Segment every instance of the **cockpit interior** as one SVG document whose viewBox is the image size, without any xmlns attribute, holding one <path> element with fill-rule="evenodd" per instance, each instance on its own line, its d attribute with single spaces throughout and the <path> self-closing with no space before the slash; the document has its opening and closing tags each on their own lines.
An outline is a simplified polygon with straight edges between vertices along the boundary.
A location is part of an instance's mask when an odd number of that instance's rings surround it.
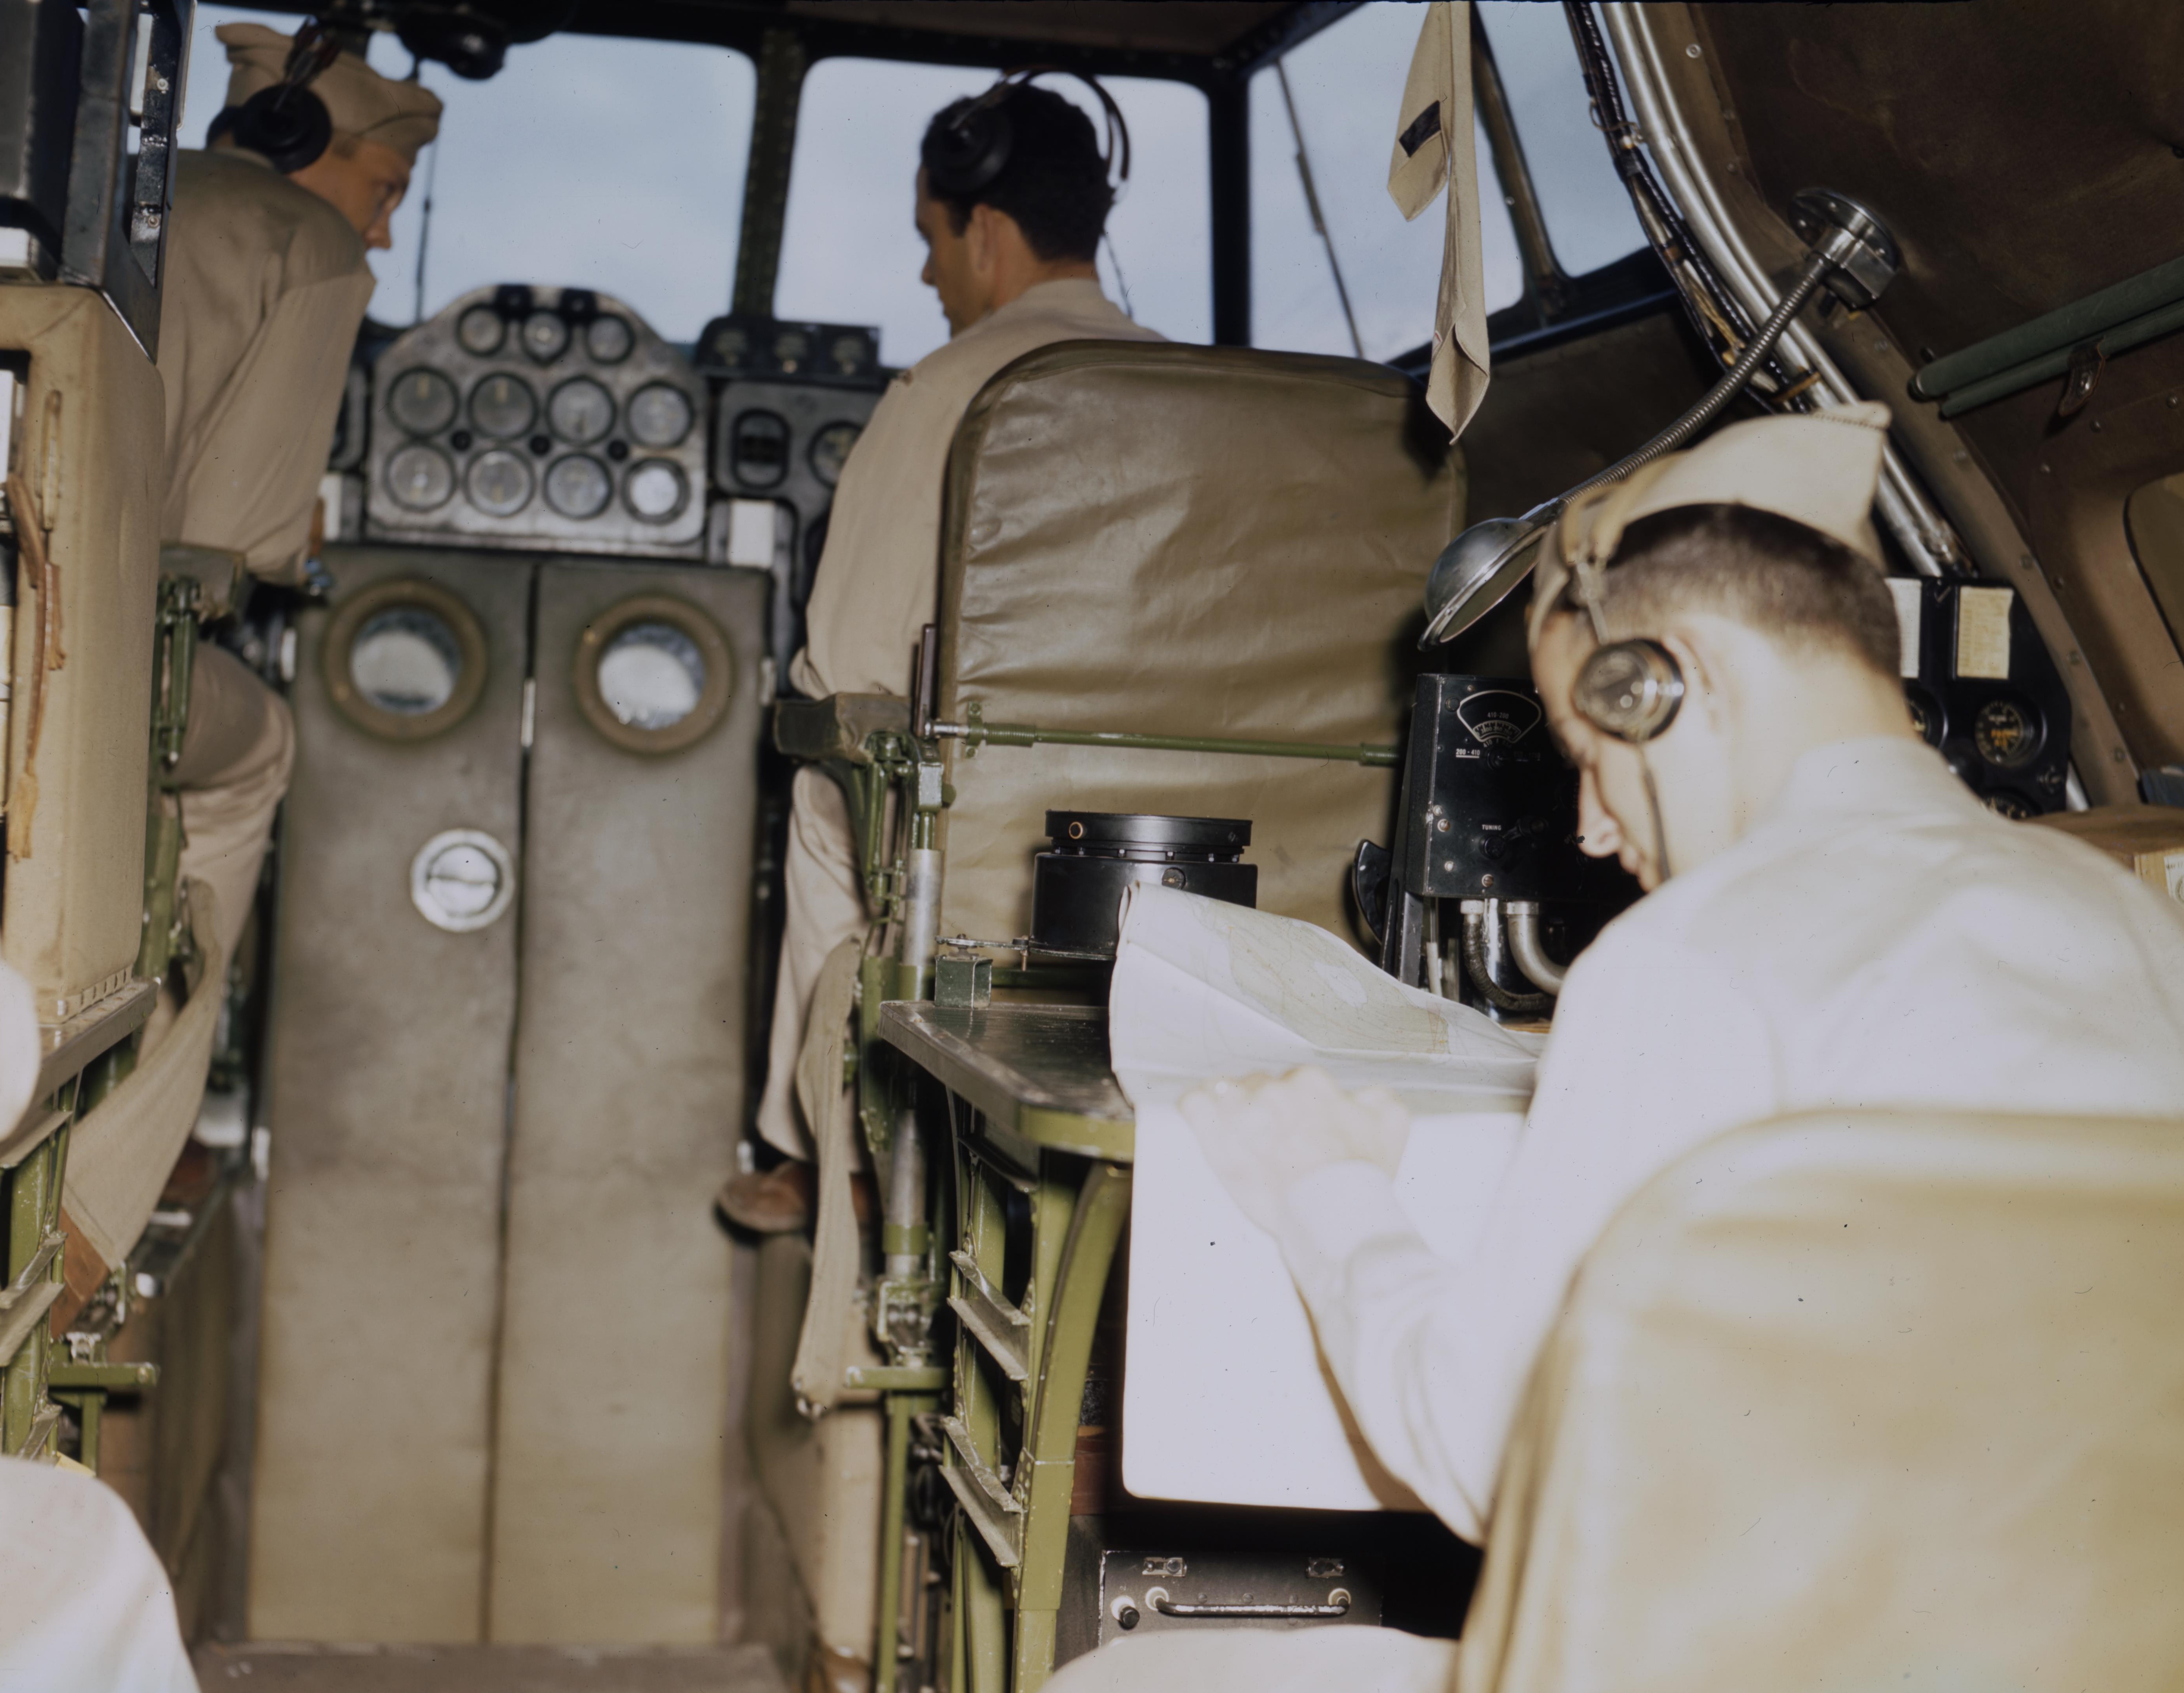
<svg viewBox="0 0 2184 1693">
<path fill-rule="evenodd" d="M 1596 799 L 1543 665 L 1532 587 L 1580 515 L 1738 427 L 1886 408 L 1859 520 L 1892 610 L 1905 736 L 1980 811 L 2130 883 L 2144 955 L 2184 957 L 2183 25 L 2109 0 L 1890 6 L 858 0 L 0 1 L 1 957 L 25 985 L 25 1105 L 0 1126 L 0 1480 L 34 1463 L 120 1501 L 74 1566 L 61 1518 L 0 1512 L 0 1687 L 186 1685 L 74 1656 L 141 1626 L 102 1581 L 137 1557 L 202 1686 L 987 1693 L 1217 1683 L 1222 1641 L 1278 1630 L 1306 1684 L 1525 1690 L 1797 1685 L 2171 1686 L 2184 1672 L 2184 1375 L 2163 1326 L 2184 1287 L 2184 1111 L 1908 1106 L 1713 1139 L 1616 1212 L 1526 1375 L 1494 1490 L 1452 1506 L 1393 1450 L 1306 1272 L 1239 1199 L 1184 1089 L 1312 1064 L 1418 1122 L 1392 1182 L 1427 1249 L 1462 1261 L 1517 1148 L 1589 953 L 1677 891 L 1650 740 L 1725 695 L 1659 641 L 1618 681 L 1658 849 L 1602 854 Z M 1051 249 L 994 186 L 1038 139 L 1029 89 L 1099 147 L 1091 233 Z M 1440 1654 L 1415 1679 L 1333 1654 L 1367 1630 Z M 400 178 L 335 234 L 337 187 L 382 156 Z"/>
</svg>

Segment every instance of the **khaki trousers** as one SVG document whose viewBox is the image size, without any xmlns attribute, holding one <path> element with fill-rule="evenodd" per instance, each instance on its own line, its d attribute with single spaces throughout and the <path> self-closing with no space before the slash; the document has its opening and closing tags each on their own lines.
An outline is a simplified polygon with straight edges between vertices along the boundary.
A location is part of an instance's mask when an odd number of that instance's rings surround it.
<svg viewBox="0 0 2184 1693">
<path fill-rule="evenodd" d="M 1374 1627 L 1331 1626 L 1298 1629 L 1214 1628 L 1200 1634 L 1174 1632 L 1122 1640 L 1065 1665 L 1047 1685 L 1048 1693 L 1444 1693 L 1454 1685 L 1458 1644 Z"/>
<path fill-rule="evenodd" d="M 767 1078 L 756 1123 L 763 1139 L 793 1158 L 809 1162 L 816 1158 L 811 1133 L 795 1100 L 795 1072 L 820 973 L 830 953 L 845 938 L 862 934 L 869 926 L 856 860 L 855 837 L 845 802 L 836 782 L 808 766 L 795 774 L 784 866 L 785 923 L 769 1044 Z"/>
<path fill-rule="evenodd" d="M 217 930 L 224 955 L 231 959 L 254 906 L 256 888 L 277 808 L 288 787 L 294 756 L 294 731 L 288 705 L 234 655 L 205 642 L 197 650 L 192 677 L 189 716 L 176 771 L 186 839 L 181 857 L 181 874 L 206 883 L 214 893 Z"/>
</svg>

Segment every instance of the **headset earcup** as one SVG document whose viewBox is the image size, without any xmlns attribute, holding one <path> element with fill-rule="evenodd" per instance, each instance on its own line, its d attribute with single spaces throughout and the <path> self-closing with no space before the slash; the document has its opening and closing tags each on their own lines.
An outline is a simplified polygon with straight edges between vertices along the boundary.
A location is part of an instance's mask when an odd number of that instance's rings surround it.
<svg viewBox="0 0 2184 1693">
<path fill-rule="evenodd" d="M 1587 722 L 1617 739 L 1633 743 L 1649 742 L 1664 732 L 1674 722 L 1686 689 L 1680 666 L 1666 647 L 1651 639 L 1631 639 L 1602 645 L 1587 657 L 1573 688 L 1572 706 Z"/>
<path fill-rule="evenodd" d="M 999 105 L 968 113 L 956 123 L 939 131 L 926 150 L 925 163 L 930 186 L 948 195 L 971 195 L 991 184 L 1006 167 L 1014 133 L 1006 113 Z"/>
<path fill-rule="evenodd" d="M 234 111 L 232 120 L 223 127 L 237 145 L 265 156 L 276 170 L 285 175 L 304 169 L 324 155 L 333 136 L 330 114 L 323 100 L 309 88 L 290 89 L 284 102 L 278 86 L 259 91 Z"/>
</svg>

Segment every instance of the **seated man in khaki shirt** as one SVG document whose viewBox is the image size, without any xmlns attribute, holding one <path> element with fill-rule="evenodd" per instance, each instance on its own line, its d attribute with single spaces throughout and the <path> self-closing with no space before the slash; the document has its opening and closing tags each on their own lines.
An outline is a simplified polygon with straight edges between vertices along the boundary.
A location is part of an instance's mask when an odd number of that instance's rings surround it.
<svg viewBox="0 0 2184 1693">
<path fill-rule="evenodd" d="M 1114 196 L 1090 120 L 1056 93 L 1017 84 L 995 102 L 1012 131 L 1008 161 L 989 184 L 969 194 L 935 193 L 930 165 L 972 102 L 958 101 L 936 115 L 928 131 L 916 179 L 915 222 L 929 250 L 922 280 L 938 292 L 953 336 L 950 342 L 894 378 L 843 471 L 808 611 L 807 645 L 790 666 L 791 683 L 810 698 L 843 693 L 907 693 L 912 652 L 922 626 L 935 618 L 943 481 L 955 431 L 970 402 L 992 376 L 1023 354 L 1053 342 L 1076 339 L 1158 340 L 1103 297 L 1094 260 Z M 837 944 L 868 927 L 846 809 L 838 788 L 821 772 L 805 768 L 796 776 L 785 868 L 786 923 L 759 1132 L 792 1161 L 773 1172 L 735 1178 L 722 1195 L 723 1210 L 739 1224 L 771 1233 L 800 1228 L 809 1212 L 811 1139 L 794 1099 L 794 1075 L 819 969 Z"/>
<path fill-rule="evenodd" d="M 162 542 L 201 549 L 254 576 L 297 583 L 315 545 L 316 502 L 354 342 L 374 287 L 366 250 L 390 247 L 389 220 L 405 192 L 417 152 L 436 135 L 441 102 L 420 85 L 383 78 L 353 53 L 340 53 L 303 92 L 325 105 L 333 134 L 322 154 L 287 171 L 237 142 L 233 119 L 245 101 L 281 81 L 292 41 L 258 24 L 230 23 L 216 31 L 231 65 L 226 108 L 213 125 L 209 149 L 180 154 L 166 262 L 159 367 L 165 391 L 166 490 Z M 205 642 L 198 650 L 179 777 L 186 838 L 181 872 L 211 888 L 222 951 L 231 957 L 244 927 L 293 753 L 287 704 L 228 651 Z"/>
</svg>

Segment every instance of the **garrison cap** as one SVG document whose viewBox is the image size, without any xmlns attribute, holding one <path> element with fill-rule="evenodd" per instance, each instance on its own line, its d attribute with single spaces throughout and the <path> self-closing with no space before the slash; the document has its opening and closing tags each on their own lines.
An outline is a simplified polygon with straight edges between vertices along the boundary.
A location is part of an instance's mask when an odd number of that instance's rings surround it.
<svg viewBox="0 0 2184 1693">
<path fill-rule="evenodd" d="M 420 83 L 383 77 L 359 56 L 344 50 L 309 86 L 326 106 L 335 133 L 389 147 L 414 162 L 420 149 L 436 136 L 443 103 Z M 239 22 L 220 25 L 214 33 L 226 50 L 231 69 L 226 103 L 232 109 L 281 81 L 292 39 L 260 24 Z"/>
<path fill-rule="evenodd" d="M 1568 584 L 1574 560 L 1604 565 L 1610 562 L 1629 525 L 1641 518 L 1685 505 L 1734 504 L 1774 513 L 1820 532 L 1884 571 L 1883 554 L 1871 519 L 1891 413 L 1882 402 L 1865 401 L 1808 414 L 1764 417 L 1730 425 L 1692 448 L 1664 455 L 1618 482 L 1590 491 L 1569 505 L 1542 550 L 1527 624 L 1534 642 Z"/>
</svg>

